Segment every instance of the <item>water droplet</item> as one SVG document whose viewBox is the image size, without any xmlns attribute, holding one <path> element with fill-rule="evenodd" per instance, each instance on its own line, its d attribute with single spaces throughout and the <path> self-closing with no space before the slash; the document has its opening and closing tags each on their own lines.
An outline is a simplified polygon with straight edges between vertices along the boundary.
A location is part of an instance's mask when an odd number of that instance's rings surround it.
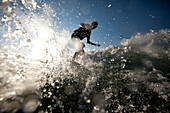
<svg viewBox="0 0 170 113">
<path fill-rule="evenodd" d="M 43 92 L 46 92 L 46 89 L 44 89 Z"/>
<path fill-rule="evenodd" d="M 115 61 L 113 57 L 111 60 L 111 62 L 114 62 Z"/>
<path fill-rule="evenodd" d="M 0 97 L 0 101 L 4 100 L 2 99 L 4 98 Z"/>
<path fill-rule="evenodd" d="M 90 103 L 92 101 L 89 99 L 85 101 L 88 103 Z"/>
<path fill-rule="evenodd" d="M 93 107 L 95 108 L 94 109 L 97 111 L 101 110 L 99 109 L 101 108 L 97 105 Z"/>
<path fill-rule="evenodd" d="M 28 113 L 33 112 L 36 110 L 40 103 L 37 97 L 38 96 L 33 95 L 29 95 L 31 96 L 26 97 L 24 101 L 23 107 L 23 111 Z"/>
<path fill-rule="evenodd" d="M 11 95 L 15 95 L 16 93 L 17 92 L 13 91 L 12 90 Z"/>
<path fill-rule="evenodd" d="M 111 5 L 111 4 L 109 4 L 108 6 L 110 9 Z"/>
</svg>

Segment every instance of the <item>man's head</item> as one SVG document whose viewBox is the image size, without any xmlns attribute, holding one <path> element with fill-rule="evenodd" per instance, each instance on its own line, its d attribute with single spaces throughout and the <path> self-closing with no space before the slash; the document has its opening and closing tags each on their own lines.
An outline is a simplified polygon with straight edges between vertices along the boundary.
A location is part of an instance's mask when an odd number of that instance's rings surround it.
<svg viewBox="0 0 170 113">
<path fill-rule="evenodd" d="M 98 26 L 98 22 L 96 21 L 92 22 L 91 25 L 92 29 L 94 29 Z"/>
</svg>

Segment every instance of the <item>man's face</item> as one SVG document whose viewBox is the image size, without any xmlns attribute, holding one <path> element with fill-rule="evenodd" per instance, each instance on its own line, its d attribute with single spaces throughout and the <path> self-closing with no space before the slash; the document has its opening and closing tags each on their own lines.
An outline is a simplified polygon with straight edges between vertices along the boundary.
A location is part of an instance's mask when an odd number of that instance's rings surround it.
<svg viewBox="0 0 170 113">
<path fill-rule="evenodd" d="M 92 23 L 92 29 L 94 29 L 99 25 L 96 25 Z"/>
</svg>

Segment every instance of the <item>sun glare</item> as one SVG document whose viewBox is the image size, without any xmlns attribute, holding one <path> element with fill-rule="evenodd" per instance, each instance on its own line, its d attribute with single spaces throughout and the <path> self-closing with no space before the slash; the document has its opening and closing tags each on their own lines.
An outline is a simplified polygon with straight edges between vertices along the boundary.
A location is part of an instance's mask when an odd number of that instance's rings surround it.
<svg viewBox="0 0 170 113">
<path fill-rule="evenodd" d="M 44 43 L 46 42 L 40 39 L 36 38 L 37 39 L 34 39 L 32 43 L 32 47 L 30 57 L 34 59 L 37 59 L 42 60 L 45 56 L 46 52 L 45 49 L 46 47 L 45 46 L 46 44 Z"/>
</svg>

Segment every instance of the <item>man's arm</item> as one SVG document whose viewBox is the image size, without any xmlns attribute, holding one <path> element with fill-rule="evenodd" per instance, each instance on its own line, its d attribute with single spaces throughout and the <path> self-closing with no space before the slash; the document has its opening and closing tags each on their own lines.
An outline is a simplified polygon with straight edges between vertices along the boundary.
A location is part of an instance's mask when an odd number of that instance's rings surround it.
<svg viewBox="0 0 170 113">
<path fill-rule="evenodd" d="M 99 46 L 101 45 L 90 42 L 90 37 L 91 36 L 87 37 L 87 43 L 95 46 Z"/>
</svg>

